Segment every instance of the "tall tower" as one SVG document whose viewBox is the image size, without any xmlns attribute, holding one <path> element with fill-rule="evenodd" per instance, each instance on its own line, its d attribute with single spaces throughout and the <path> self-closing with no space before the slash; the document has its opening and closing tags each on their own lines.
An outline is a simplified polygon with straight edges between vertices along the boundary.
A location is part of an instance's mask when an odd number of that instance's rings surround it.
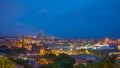
<svg viewBox="0 0 120 68">
<path fill-rule="evenodd" d="M 22 35 L 22 48 L 24 48 L 24 35 Z"/>
<path fill-rule="evenodd" d="M 41 29 L 38 35 L 38 39 L 44 39 L 44 31 L 42 30 Z"/>
</svg>

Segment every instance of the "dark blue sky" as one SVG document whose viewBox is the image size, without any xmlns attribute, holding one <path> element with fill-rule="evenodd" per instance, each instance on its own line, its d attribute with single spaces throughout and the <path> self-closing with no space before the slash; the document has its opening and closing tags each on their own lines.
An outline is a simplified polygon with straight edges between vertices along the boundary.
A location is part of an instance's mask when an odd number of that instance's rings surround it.
<svg viewBox="0 0 120 68">
<path fill-rule="evenodd" d="M 30 34 L 34 35 L 38 33 L 41 29 L 45 31 L 47 35 L 54 35 L 60 37 L 71 37 L 90 38 L 95 38 L 114 37 L 120 37 L 120 0 L 0 0 L 0 35 L 7 34 Z"/>
</svg>

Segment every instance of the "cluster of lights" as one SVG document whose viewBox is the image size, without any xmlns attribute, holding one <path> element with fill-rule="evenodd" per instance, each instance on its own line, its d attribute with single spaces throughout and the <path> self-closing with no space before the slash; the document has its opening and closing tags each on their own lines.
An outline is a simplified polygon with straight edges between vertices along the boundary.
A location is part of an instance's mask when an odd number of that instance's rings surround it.
<svg viewBox="0 0 120 68">
<path fill-rule="evenodd" d="M 29 58 L 19 56 L 18 58 L 20 59 L 27 60 Z"/>
</svg>

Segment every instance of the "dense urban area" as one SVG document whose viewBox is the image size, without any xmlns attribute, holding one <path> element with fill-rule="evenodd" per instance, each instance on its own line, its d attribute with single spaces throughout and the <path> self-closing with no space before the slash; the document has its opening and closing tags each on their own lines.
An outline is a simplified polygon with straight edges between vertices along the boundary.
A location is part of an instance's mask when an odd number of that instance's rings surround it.
<svg viewBox="0 0 120 68">
<path fill-rule="evenodd" d="M 0 68 L 120 68 L 120 39 L 112 39 L 108 38 L 100 39 L 85 39 L 67 38 L 60 38 L 49 36 L 45 36 L 43 31 L 41 30 L 37 36 L 15 35 L 17 36 L 6 36 L 0 37 Z"/>
</svg>

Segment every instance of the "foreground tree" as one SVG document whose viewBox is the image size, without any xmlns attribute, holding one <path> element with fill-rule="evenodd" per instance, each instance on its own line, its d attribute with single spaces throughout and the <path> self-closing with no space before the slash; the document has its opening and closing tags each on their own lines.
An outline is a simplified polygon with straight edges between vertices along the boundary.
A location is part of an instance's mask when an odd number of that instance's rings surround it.
<svg viewBox="0 0 120 68">
<path fill-rule="evenodd" d="M 65 68 L 63 67 L 58 64 L 49 64 L 47 65 L 43 65 L 40 67 L 38 68 Z"/>
<path fill-rule="evenodd" d="M 25 67 L 26 68 L 34 68 L 32 66 L 28 64 L 28 60 L 26 60 L 12 56 L 8 56 L 8 58 L 12 61 Z"/>
<path fill-rule="evenodd" d="M 48 60 L 52 60 L 53 62 L 46 65 L 42 65 L 42 67 L 40 68 L 73 68 L 73 64 L 75 64 L 75 59 L 70 56 L 66 54 L 61 54 L 58 56 L 54 55 L 56 54 L 53 54 L 49 53 L 51 54 L 48 53 L 43 56 L 43 57 L 47 59 Z"/>
<path fill-rule="evenodd" d="M 55 63 L 60 65 L 65 68 L 73 68 L 73 64 L 75 64 L 75 59 L 70 56 L 66 54 L 61 54 L 55 59 Z"/>
<path fill-rule="evenodd" d="M 49 59 L 53 61 L 54 61 L 54 60 L 57 56 L 54 54 L 50 53 L 46 53 L 43 57 L 47 59 L 45 60 Z"/>
<path fill-rule="evenodd" d="M 15 68 L 15 67 L 12 61 L 5 57 L 0 57 L 0 68 Z"/>
</svg>

